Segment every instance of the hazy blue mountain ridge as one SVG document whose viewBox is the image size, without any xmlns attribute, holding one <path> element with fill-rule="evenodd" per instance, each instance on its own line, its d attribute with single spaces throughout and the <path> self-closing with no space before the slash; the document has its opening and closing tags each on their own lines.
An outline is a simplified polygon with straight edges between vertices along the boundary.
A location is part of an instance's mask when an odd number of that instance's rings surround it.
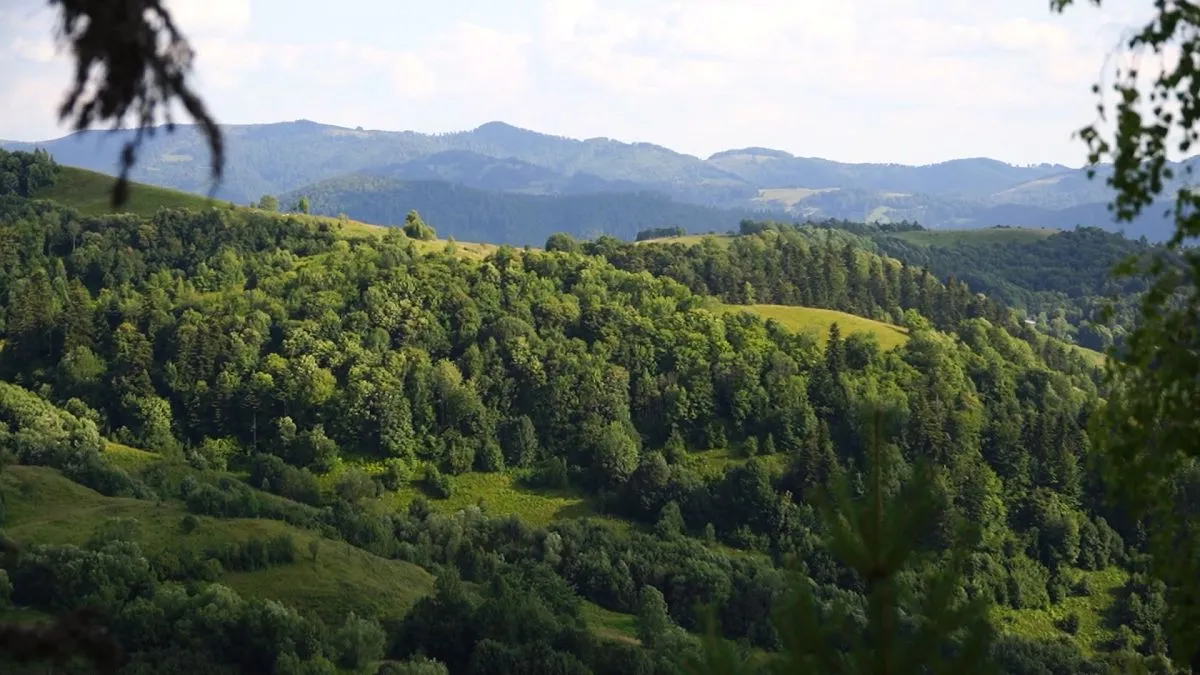
<svg viewBox="0 0 1200 675">
<path fill-rule="evenodd" d="M 742 212 L 770 211 L 791 218 L 838 218 L 873 221 L 915 220 L 931 228 L 969 228 L 996 225 L 1069 228 L 1082 224 L 1118 229 L 1105 208 L 1109 194 L 1102 175 L 1090 181 L 1083 170 L 1055 164 L 1016 166 L 988 158 L 965 158 L 929 165 L 855 164 L 798 156 L 778 149 L 760 148 L 729 149 L 704 159 L 648 143 L 627 143 L 605 138 L 579 140 L 535 132 L 499 122 L 490 122 L 472 130 L 442 134 L 354 129 L 303 121 L 225 127 L 228 153 L 226 176 L 216 196 L 245 204 L 265 194 L 287 195 L 320 190 L 325 209 L 361 217 L 352 211 L 374 212 L 368 193 L 391 202 L 396 188 L 408 194 L 433 195 L 430 189 L 397 188 L 400 183 L 440 181 L 480 191 L 557 199 L 589 195 L 622 201 L 613 195 L 659 193 L 678 203 Z M 207 148 L 194 127 L 179 126 L 173 134 L 159 133 L 145 143 L 133 179 L 197 193 L 209 189 Z M 114 173 L 121 144 L 131 131 L 92 131 L 38 143 L 0 142 L 7 149 L 47 148 L 61 163 Z M 391 180 L 368 191 L 344 191 L 347 184 L 367 176 Z M 331 203 L 339 193 L 354 203 Z M 683 227 L 698 231 L 699 224 L 684 222 Z M 337 190 L 323 183 L 338 178 Z"/>
</svg>

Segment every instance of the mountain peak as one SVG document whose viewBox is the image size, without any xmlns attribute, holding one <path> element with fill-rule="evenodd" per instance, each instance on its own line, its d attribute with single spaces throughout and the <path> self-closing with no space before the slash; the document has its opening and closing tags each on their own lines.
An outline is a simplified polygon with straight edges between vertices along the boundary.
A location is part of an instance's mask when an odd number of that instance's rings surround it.
<svg viewBox="0 0 1200 675">
<path fill-rule="evenodd" d="M 524 130 L 502 121 L 494 120 L 496 121 L 490 121 L 480 125 L 474 131 L 478 132 L 501 131 L 526 131 Z"/>
<path fill-rule="evenodd" d="M 741 155 L 747 155 L 785 159 L 794 159 L 793 155 L 784 151 L 762 147 L 753 146 L 739 149 L 732 149 L 718 152 L 711 155 L 708 159 L 711 160 Z"/>
</svg>

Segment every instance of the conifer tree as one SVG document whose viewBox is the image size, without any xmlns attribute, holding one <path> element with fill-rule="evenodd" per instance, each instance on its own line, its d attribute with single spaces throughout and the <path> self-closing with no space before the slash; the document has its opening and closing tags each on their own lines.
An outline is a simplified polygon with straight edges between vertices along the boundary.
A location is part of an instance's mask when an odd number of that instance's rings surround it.
<svg viewBox="0 0 1200 675">
<path fill-rule="evenodd" d="M 885 410 L 877 406 L 870 410 L 872 435 L 865 495 L 856 502 L 848 479 L 838 475 L 819 505 L 828 532 L 827 543 L 835 555 L 861 579 L 866 591 L 866 626 L 864 631 L 844 606 L 826 610 L 816 597 L 807 577 L 794 584 L 790 596 L 777 611 L 776 626 L 784 646 L 780 653 L 761 662 L 754 661 L 717 635 L 712 613 L 707 614 L 708 631 L 699 654 L 687 664 L 689 673 L 731 675 L 746 673 L 769 673 L 783 675 L 903 675 L 922 673 L 989 673 L 995 670 L 988 657 L 995 632 L 988 619 L 986 599 L 960 600 L 957 593 L 964 580 L 966 562 L 978 539 L 977 528 L 967 522 L 960 525 L 959 536 L 926 580 L 924 593 L 917 598 L 903 576 L 922 562 L 915 543 L 936 516 L 932 467 L 921 464 L 894 495 L 889 494 L 888 484 L 894 482 L 895 470 L 884 447 Z"/>
</svg>

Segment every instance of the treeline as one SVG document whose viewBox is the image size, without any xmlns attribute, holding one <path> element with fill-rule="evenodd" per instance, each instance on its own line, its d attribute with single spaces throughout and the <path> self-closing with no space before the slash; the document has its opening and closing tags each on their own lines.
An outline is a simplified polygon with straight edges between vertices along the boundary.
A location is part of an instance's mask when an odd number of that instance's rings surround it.
<svg viewBox="0 0 1200 675">
<path fill-rule="evenodd" d="M 674 279 L 699 295 L 711 295 L 733 304 L 765 303 L 833 309 L 899 325 L 909 325 L 905 313 L 912 310 L 938 330 L 955 332 L 964 321 L 981 318 L 1028 343 L 1051 368 L 1076 373 L 1095 371 L 1065 343 L 1049 340 L 1019 320 L 1008 308 L 950 276 L 942 282 L 927 269 L 871 252 L 857 236 L 841 230 L 808 226 L 746 225 L 742 227 L 756 233 L 725 240 L 705 239 L 696 245 L 662 242 L 631 244 L 608 237 L 580 243 L 559 232 L 546 242 L 547 250 L 578 250 L 603 257 L 620 269 Z"/>
<path fill-rule="evenodd" d="M 635 237 L 635 241 L 641 241 L 660 238 L 678 237 L 686 235 L 686 231 L 681 226 L 670 226 L 668 227 L 651 228 L 639 231 Z"/>
<path fill-rule="evenodd" d="M 322 531 L 374 552 L 448 570 L 488 588 L 482 600 L 465 602 L 450 588 L 405 620 L 437 625 L 397 630 L 428 651 L 441 639 L 475 672 L 505 672 L 519 664 L 582 663 L 594 672 L 649 672 L 605 666 L 579 632 L 528 634 L 483 607 L 506 607 L 523 582 L 493 578 L 523 560 L 538 566 L 547 588 L 568 588 L 609 610 L 649 614 L 659 592 L 668 622 L 645 620 L 669 636 L 673 625 L 701 629 L 697 598 L 717 608 L 722 634 L 772 652 L 783 643 L 768 617 L 787 589 L 785 561 L 794 557 L 831 607 L 864 607 L 867 581 L 831 554 L 811 499 L 838 478 L 865 481 L 869 430 L 864 407 L 879 404 L 902 412 L 887 435 L 898 477 L 925 460 L 935 465 L 937 511 L 919 540 L 913 588 L 946 557 L 951 522 L 967 518 L 984 533 L 959 591 L 1013 609 L 1044 608 L 1085 586 L 1086 572 L 1138 560 L 1137 527 L 1105 505 L 1098 475 L 1084 461 L 1087 421 L 1100 400 L 1092 371 L 1043 338 L 1008 327 L 991 301 L 855 247 L 850 233 L 768 232 L 735 240 L 725 249 L 596 240 L 585 252 L 500 250 L 482 262 L 419 252 L 399 230 L 377 239 L 348 241 L 306 219 L 238 211 L 161 211 L 154 218 L 84 217 L 46 203 L 0 200 L 0 297 L 5 298 L 2 375 L 70 410 L 100 433 L 213 470 L 246 469 L 252 484 L 305 503 L 271 499 L 227 475 L 183 483 L 152 474 L 113 480 L 118 493 L 149 490 L 209 516 L 278 518 Z M 417 507 L 409 514 L 379 513 L 378 492 L 448 474 L 503 470 L 584 491 L 600 509 L 644 524 L 644 531 L 622 533 L 593 522 L 565 521 L 534 531 L 513 519 L 443 519 Z M 872 336 L 831 329 L 825 346 L 747 314 L 715 315 L 701 292 L 734 299 L 831 306 L 902 321 L 910 330 L 907 345 L 884 352 Z M 1114 653 L 1160 654 L 1153 618 L 1132 627 L 1135 643 L 1112 646 Z M 564 631 L 578 625 L 566 604 L 527 611 Z M 314 476 L 368 461 L 381 468 L 338 476 L 333 490 L 321 490 Z M 58 433 L 72 425 L 31 426 L 6 417 L 14 434 Z M 678 665 L 683 647 L 665 648 L 659 656 L 627 656 Z M 1073 650 L 1071 672 L 1099 667 Z M 758 557 L 724 553 L 718 543 L 759 551 Z M 1020 651 L 1034 669 L 1041 646 Z"/>
<path fill-rule="evenodd" d="M 984 233 L 966 234 L 947 245 L 905 239 L 899 233 L 924 231 L 919 225 L 910 223 L 867 224 L 833 220 L 809 223 L 804 225 L 748 220 L 742 222 L 738 233 L 745 236 L 776 237 L 785 232 L 789 241 L 807 240 L 810 246 L 821 244 L 826 236 L 843 245 L 882 255 L 923 277 L 926 271 L 946 288 L 962 288 L 960 298 L 984 296 L 994 308 L 982 315 L 996 322 L 1009 315 L 1005 308 L 1018 309 L 1036 322 L 1040 330 L 1058 339 L 1100 351 L 1119 344 L 1135 319 L 1136 297 L 1146 288 L 1136 277 L 1115 279 L 1111 271 L 1126 259 L 1168 255 L 1163 248 L 1089 226 L 1030 240 L 992 240 Z M 668 273 L 698 292 L 714 292 L 732 302 L 744 301 L 733 288 L 740 282 L 739 274 L 752 279 L 767 279 L 790 280 L 773 272 L 760 273 L 747 247 L 736 240 L 726 253 L 717 245 L 690 254 L 694 266 L 704 271 L 685 274 L 680 270 Z M 770 288 L 761 301 L 829 307 L 883 319 L 887 314 L 887 298 L 841 298 L 824 295 L 818 289 L 805 291 L 801 279 L 798 293 Z M 865 266 L 849 267 L 848 287 L 863 288 L 871 282 L 879 289 L 894 280 L 872 281 L 870 277 L 888 271 L 887 265 L 870 258 Z M 671 263 L 661 255 L 638 250 L 640 263 L 620 259 L 623 269 L 638 269 L 637 265 L 661 275 Z M 923 314 L 933 317 L 938 328 L 950 328 L 958 314 L 947 315 L 927 307 Z M 802 259 L 804 265 L 822 262 Z M 643 262 L 655 257 L 656 265 Z M 790 275 L 805 269 L 797 266 Z M 809 269 L 809 276 L 822 275 Z"/>
<path fill-rule="evenodd" d="M 18 151 L 10 152 L 0 149 L 0 197 L 7 196 L 32 197 L 39 191 L 54 184 L 60 167 L 45 150 L 38 149 L 31 153 Z"/>
</svg>

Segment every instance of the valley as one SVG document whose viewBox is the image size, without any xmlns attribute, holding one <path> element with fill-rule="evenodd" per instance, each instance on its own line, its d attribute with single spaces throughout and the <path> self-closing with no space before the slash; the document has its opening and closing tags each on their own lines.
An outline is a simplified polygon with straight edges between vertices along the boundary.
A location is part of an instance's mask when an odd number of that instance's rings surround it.
<svg viewBox="0 0 1200 675">
<path fill-rule="evenodd" d="M 1088 181 L 1085 170 L 1058 165 L 1015 166 L 985 158 L 958 159 L 926 166 L 842 163 L 765 148 L 730 149 L 702 159 L 648 143 L 627 143 L 605 138 L 579 140 L 543 134 L 497 121 L 450 134 L 351 129 L 303 120 L 265 125 L 225 126 L 231 169 L 216 191 L 219 200 L 247 204 L 271 194 L 288 204 L 308 195 L 317 213 L 388 225 L 399 224 L 409 209 L 417 209 L 454 237 L 520 245 L 541 243 L 551 232 L 565 230 L 588 239 L 604 234 L 630 239 L 637 229 L 662 224 L 686 224 L 690 232 L 708 232 L 740 219 L 817 220 L 831 219 L 880 223 L 918 222 L 930 229 L 978 229 L 998 225 L 1069 230 L 1081 225 L 1134 232 L 1160 242 L 1170 234 L 1171 223 L 1157 204 L 1130 226 L 1118 226 L 1106 208 L 1110 196 L 1102 178 Z M 132 178 L 152 185 L 206 194 L 210 186 L 205 141 L 195 127 L 181 126 L 174 132 L 148 138 Z M 127 132 L 84 132 L 37 143 L 0 142 L 0 147 L 12 150 L 46 149 L 65 164 L 111 174 Z M 1182 178 L 1193 161 L 1171 165 Z M 288 153 L 288 147 L 305 147 L 302 160 Z"/>
<path fill-rule="evenodd" d="M 1007 672 L 1095 672 L 1118 663 L 1161 663 L 1161 590 L 1141 572 L 1136 526 L 1107 504 L 1089 456 L 1089 420 L 1105 402 L 1101 350 L 1120 345 L 1142 286 L 1115 286 L 1104 272 L 1123 257 L 1159 249 L 1097 228 L 932 230 L 910 223 L 783 219 L 694 205 L 639 219 L 624 195 L 579 197 L 623 217 L 623 224 L 571 230 L 572 215 L 537 216 L 551 196 L 521 195 L 528 207 L 505 215 L 494 194 L 478 207 L 507 225 L 447 228 L 417 192 L 397 192 L 374 225 L 329 192 L 297 192 L 261 209 L 139 183 L 118 213 L 106 204 L 111 177 L 21 154 L 18 179 L 30 194 L 0 194 L 0 424 L 0 527 L 9 546 L 0 564 L 3 616 L 25 620 L 94 606 L 107 613 L 137 672 L 173 672 L 187 664 L 214 672 L 397 673 L 469 672 L 674 673 L 684 658 L 705 658 L 706 611 L 718 620 L 712 635 L 744 669 L 785 655 L 785 625 L 772 620 L 772 610 L 812 610 L 823 642 L 866 629 L 869 588 L 861 571 L 829 544 L 836 523 L 820 506 L 827 490 L 878 491 L 909 555 L 895 582 L 916 590 L 950 569 L 959 596 L 981 602 L 970 629 L 997 631 L 984 655 Z M 639 231 L 677 224 L 690 235 L 633 240 Z M 1115 317 L 1102 320 L 1099 305 L 1112 292 L 1124 299 Z M 797 580 L 816 589 L 808 606 L 794 599 Z M 480 193 L 453 188 L 465 214 Z M 932 499 L 909 507 L 902 484 Z M 964 521 L 978 528 L 968 544 L 955 533 Z"/>
</svg>

